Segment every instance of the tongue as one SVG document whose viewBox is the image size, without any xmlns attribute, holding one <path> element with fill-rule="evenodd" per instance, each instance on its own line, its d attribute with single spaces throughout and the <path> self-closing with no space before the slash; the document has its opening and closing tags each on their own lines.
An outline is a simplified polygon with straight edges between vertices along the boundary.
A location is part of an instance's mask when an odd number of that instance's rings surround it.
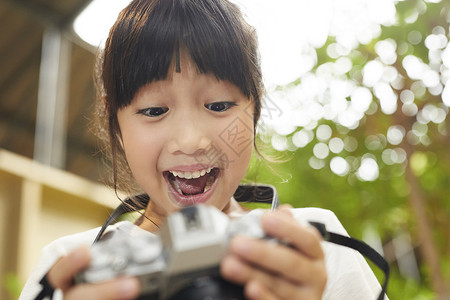
<svg viewBox="0 0 450 300">
<path fill-rule="evenodd" d="M 178 185 L 183 194 L 187 195 L 191 195 L 198 194 L 203 192 L 207 181 L 209 176 L 207 173 L 206 175 L 193 179 L 182 179 L 184 178 L 175 177 L 175 179 L 178 183 Z"/>
</svg>

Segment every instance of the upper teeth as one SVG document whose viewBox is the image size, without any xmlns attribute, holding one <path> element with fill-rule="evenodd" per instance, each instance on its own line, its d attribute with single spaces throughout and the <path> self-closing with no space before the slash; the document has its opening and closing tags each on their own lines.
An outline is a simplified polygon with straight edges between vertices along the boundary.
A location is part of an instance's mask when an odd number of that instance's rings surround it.
<svg viewBox="0 0 450 300">
<path fill-rule="evenodd" d="M 198 178 L 205 175 L 205 174 L 210 172 L 213 169 L 211 168 L 201 170 L 192 172 L 184 172 L 170 171 L 173 175 L 178 177 L 180 178 L 189 179 L 193 179 Z"/>
</svg>

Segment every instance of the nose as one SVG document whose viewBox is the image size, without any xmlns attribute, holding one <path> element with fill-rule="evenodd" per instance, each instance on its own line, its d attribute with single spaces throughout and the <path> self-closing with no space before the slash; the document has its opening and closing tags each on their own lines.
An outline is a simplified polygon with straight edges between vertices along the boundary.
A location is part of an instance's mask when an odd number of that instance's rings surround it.
<svg viewBox="0 0 450 300">
<path fill-rule="evenodd" d="M 199 154 L 206 150 L 210 145 L 212 141 L 208 136 L 208 130 L 207 126 L 202 126 L 200 120 L 192 117 L 181 117 L 176 120 L 173 125 L 172 130 L 172 134 L 169 140 L 168 147 L 169 153 L 174 154 L 181 153 L 189 155 Z"/>
</svg>

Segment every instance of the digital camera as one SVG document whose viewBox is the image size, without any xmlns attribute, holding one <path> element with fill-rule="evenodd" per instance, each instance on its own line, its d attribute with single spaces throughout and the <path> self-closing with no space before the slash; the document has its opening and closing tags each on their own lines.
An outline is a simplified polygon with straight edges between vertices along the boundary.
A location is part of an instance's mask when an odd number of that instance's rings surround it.
<svg viewBox="0 0 450 300">
<path fill-rule="evenodd" d="M 163 299 L 178 300 L 176 299 L 235 300 L 244 299 L 242 287 L 227 281 L 220 277 L 219 266 L 220 262 L 226 253 L 228 244 L 232 237 L 239 234 L 255 238 L 267 238 L 261 227 L 260 221 L 263 211 L 259 210 L 240 218 L 231 219 L 213 206 L 198 205 L 184 208 L 178 212 L 171 214 L 162 227 L 158 236 L 137 228 L 132 233 L 119 230 L 115 231 L 112 238 L 107 237 L 92 246 L 92 259 L 89 267 L 77 276 L 77 282 L 95 283 L 121 276 L 135 276 L 139 278 L 142 289 L 139 299 L 159 300 Z"/>
</svg>

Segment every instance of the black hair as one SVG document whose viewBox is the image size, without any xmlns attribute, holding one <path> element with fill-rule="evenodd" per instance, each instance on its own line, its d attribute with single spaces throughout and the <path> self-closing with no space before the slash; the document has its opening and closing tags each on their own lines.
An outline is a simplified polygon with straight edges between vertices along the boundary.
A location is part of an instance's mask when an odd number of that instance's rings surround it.
<svg viewBox="0 0 450 300">
<path fill-rule="evenodd" d="M 166 79 L 175 58 L 176 71 L 180 71 L 179 55 L 182 50 L 189 55 L 199 72 L 212 74 L 219 80 L 226 80 L 237 86 L 240 90 L 254 105 L 254 129 L 260 115 L 263 86 L 255 30 L 247 23 L 236 5 L 225 0 L 134 0 L 119 15 L 118 19 L 111 29 L 99 66 L 98 81 L 106 110 L 102 116 L 107 119 L 107 127 L 114 177 L 114 185 L 117 189 L 117 154 L 125 155 L 120 145 L 120 130 L 117 118 L 117 111 L 129 105 L 140 88 L 154 81 Z"/>
</svg>

